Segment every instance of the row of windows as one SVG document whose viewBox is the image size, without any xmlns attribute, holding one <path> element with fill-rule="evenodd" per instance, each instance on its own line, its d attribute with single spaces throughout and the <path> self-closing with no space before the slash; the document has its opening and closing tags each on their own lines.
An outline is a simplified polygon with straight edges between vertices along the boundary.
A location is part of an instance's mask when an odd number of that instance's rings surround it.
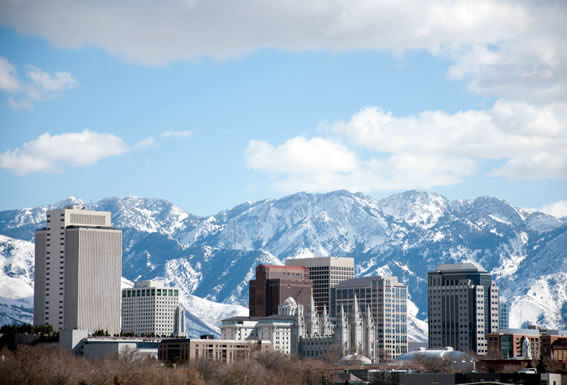
<svg viewBox="0 0 567 385">
<path fill-rule="evenodd" d="M 178 296 L 178 289 L 158 289 L 152 288 L 150 289 L 126 289 L 122 291 L 122 297 L 134 297 L 155 296 Z"/>
</svg>

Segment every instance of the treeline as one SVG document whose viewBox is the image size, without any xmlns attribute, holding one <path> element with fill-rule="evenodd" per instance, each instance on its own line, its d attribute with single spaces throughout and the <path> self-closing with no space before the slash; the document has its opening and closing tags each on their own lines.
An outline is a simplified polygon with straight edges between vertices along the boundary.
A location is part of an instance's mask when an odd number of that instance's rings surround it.
<svg viewBox="0 0 567 385">
<path fill-rule="evenodd" d="M 153 359 L 131 359 L 118 358 L 105 360 L 89 361 L 81 357 L 76 357 L 58 348 L 48 348 L 37 346 L 20 346 L 14 351 L 4 349 L 0 354 L 0 375 L 1 383 L 7 385 L 19 385 L 23 384 L 34 385 L 132 385 L 137 384 L 158 385 L 318 385 L 330 377 L 329 367 L 323 361 L 290 359 L 286 356 L 276 352 L 264 353 L 255 353 L 252 360 L 241 361 L 228 365 L 211 361 L 207 362 L 201 361 L 185 365 L 166 366 Z"/>
</svg>

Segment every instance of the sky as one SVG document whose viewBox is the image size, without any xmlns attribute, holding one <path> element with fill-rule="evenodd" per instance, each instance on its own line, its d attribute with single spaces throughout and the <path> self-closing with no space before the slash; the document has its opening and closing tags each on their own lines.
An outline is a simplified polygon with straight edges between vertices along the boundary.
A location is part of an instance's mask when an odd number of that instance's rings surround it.
<svg viewBox="0 0 567 385">
<path fill-rule="evenodd" d="M 567 3 L 557 0 L 395 1 L 231 1 L 217 0 L 92 2 L 23 0 L 0 2 L 0 210 L 44 205 L 74 196 L 88 202 L 108 197 L 142 196 L 166 199 L 197 215 L 210 215 L 248 200 L 276 198 L 301 191 L 322 192 L 344 189 L 380 198 L 409 189 L 438 192 L 450 199 L 470 199 L 485 195 L 501 198 L 520 208 L 538 209 L 556 216 L 567 216 L 567 40 Z"/>
</svg>

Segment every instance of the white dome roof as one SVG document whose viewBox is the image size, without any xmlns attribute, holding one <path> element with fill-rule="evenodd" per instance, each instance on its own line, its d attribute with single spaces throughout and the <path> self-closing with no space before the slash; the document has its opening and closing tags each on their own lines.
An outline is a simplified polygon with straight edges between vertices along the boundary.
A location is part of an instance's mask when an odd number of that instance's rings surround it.
<svg viewBox="0 0 567 385">
<path fill-rule="evenodd" d="M 285 306 L 289 306 L 295 308 L 297 307 L 297 304 L 294 298 L 290 297 L 286 298 L 283 304 Z"/>
</svg>

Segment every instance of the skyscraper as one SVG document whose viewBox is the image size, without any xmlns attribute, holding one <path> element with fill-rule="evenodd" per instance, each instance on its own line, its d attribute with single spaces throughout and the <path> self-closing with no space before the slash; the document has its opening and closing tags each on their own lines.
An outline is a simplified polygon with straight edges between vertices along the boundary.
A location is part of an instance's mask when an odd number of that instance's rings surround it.
<svg viewBox="0 0 567 385">
<path fill-rule="evenodd" d="M 449 346 L 461 351 L 472 351 L 482 355 L 487 353 L 487 335 L 497 331 L 499 324 L 499 304 L 498 288 L 487 271 L 482 268 L 471 263 L 461 264 L 443 264 L 428 273 L 428 302 L 429 348 L 439 348 Z"/>
<path fill-rule="evenodd" d="M 355 312 L 356 302 L 361 310 L 369 309 L 376 325 L 377 355 L 381 361 L 395 358 L 407 352 L 408 343 L 407 338 L 407 287 L 398 281 L 396 277 L 380 277 L 376 276 L 348 280 L 340 283 L 331 289 L 331 315 L 341 318 L 341 311 L 347 314 Z"/>
<path fill-rule="evenodd" d="M 312 283 L 308 278 L 308 271 L 305 267 L 297 266 L 258 265 L 256 269 L 256 279 L 249 282 L 249 302 L 250 316 L 265 316 L 276 315 L 278 311 L 278 306 L 282 304 L 288 297 L 294 298 L 296 302 L 302 304 L 306 309 L 310 309 L 310 300 L 312 293 Z"/>
<path fill-rule="evenodd" d="M 331 305 L 330 300 L 330 289 L 340 282 L 354 278 L 354 259 L 346 257 L 317 257 L 315 258 L 290 258 L 285 261 L 287 266 L 303 266 L 309 268 L 309 278 L 313 283 L 313 295 L 316 307 L 318 312 L 323 312 L 325 305 L 329 310 Z"/>
<path fill-rule="evenodd" d="M 166 287 L 163 281 L 137 281 L 134 288 L 122 289 L 122 333 L 132 333 L 139 335 L 173 336 L 178 337 L 185 336 L 184 321 L 185 323 L 183 310 L 179 304 L 179 289 L 172 287 Z"/>
<path fill-rule="evenodd" d="M 79 206 L 69 206 L 64 209 L 52 210 L 47 211 L 46 227 L 36 231 L 35 248 L 34 325 L 50 324 L 55 330 L 85 329 L 92 332 L 101 328 L 113 334 L 120 332 L 120 295 L 122 255 L 122 232 L 111 227 L 110 212 L 88 211 Z"/>
</svg>

